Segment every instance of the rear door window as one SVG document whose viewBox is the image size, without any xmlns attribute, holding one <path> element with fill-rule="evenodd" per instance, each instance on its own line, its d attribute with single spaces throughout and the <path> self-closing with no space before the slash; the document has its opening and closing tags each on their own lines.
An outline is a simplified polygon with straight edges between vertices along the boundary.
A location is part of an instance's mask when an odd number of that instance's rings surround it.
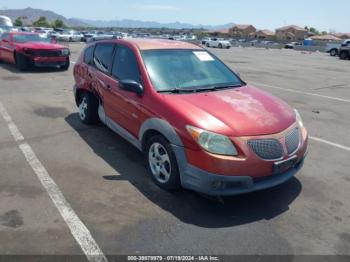
<svg viewBox="0 0 350 262">
<path fill-rule="evenodd" d="M 118 45 L 117 48 L 116 54 L 114 59 L 112 71 L 112 76 L 113 76 L 119 80 L 133 80 L 140 83 L 141 81 L 140 73 L 137 60 L 135 55 L 133 51 L 128 47 L 123 45 Z"/>
<path fill-rule="evenodd" d="M 97 44 L 95 49 L 93 61 L 96 68 L 105 73 L 109 73 L 111 68 L 113 55 L 114 45 L 113 43 L 100 43 L 102 44 Z"/>
</svg>

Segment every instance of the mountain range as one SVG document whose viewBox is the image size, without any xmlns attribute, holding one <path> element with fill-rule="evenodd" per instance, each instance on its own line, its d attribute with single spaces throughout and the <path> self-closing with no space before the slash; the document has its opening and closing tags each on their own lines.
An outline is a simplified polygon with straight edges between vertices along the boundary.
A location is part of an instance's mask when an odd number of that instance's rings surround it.
<svg viewBox="0 0 350 262">
<path fill-rule="evenodd" d="M 0 15 L 4 15 L 10 17 L 14 21 L 16 18 L 21 17 L 25 25 L 30 25 L 40 17 L 42 16 L 46 17 L 50 21 L 58 19 L 63 21 L 67 25 L 71 27 L 109 27 L 132 28 L 160 28 L 183 29 L 190 29 L 192 28 L 197 29 L 201 28 L 210 30 L 225 29 L 233 26 L 235 24 L 231 23 L 222 25 L 218 25 L 214 26 L 213 25 L 193 24 L 177 22 L 169 23 L 163 23 L 152 21 L 145 21 L 128 19 L 116 20 L 92 20 L 80 18 L 67 18 L 52 11 L 48 10 L 36 9 L 28 7 L 23 9 L 8 9 L 0 10 Z"/>
</svg>

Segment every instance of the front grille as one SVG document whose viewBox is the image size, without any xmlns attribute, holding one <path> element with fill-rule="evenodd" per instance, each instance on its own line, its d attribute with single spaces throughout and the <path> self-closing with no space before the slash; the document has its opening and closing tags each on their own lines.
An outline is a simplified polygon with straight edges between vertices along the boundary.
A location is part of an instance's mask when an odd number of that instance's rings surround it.
<svg viewBox="0 0 350 262">
<path fill-rule="evenodd" d="M 62 55 L 62 52 L 59 50 L 51 50 L 49 51 L 35 51 L 34 54 L 35 56 L 42 57 L 57 57 Z"/>
<path fill-rule="evenodd" d="M 267 160 L 272 160 L 279 159 L 283 157 L 283 148 L 280 142 L 276 139 L 259 139 L 257 140 L 252 140 L 248 141 L 248 143 L 254 152 L 261 158 Z"/>
<path fill-rule="evenodd" d="M 285 138 L 285 141 L 288 154 L 292 154 L 293 153 L 298 149 L 300 141 L 299 130 L 298 128 L 294 128 Z"/>
</svg>

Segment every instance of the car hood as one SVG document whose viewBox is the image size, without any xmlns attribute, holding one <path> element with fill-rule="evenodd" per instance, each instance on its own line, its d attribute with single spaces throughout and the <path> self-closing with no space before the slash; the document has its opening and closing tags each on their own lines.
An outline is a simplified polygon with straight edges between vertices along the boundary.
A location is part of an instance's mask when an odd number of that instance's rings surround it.
<svg viewBox="0 0 350 262">
<path fill-rule="evenodd" d="M 62 49 L 66 48 L 65 46 L 58 44 L 51 43 L 39 42 L 28 42 L 24 43 L 16 43 L 16 46 L 20 48 L 27 48 L 34 49 L 47 50 L 58 49 Z"/>
<path fill-rule="evenodd" d="M 190 123 L 200 128 L 230 136 L 252 136 L 272 134 L 278 133 L 288 128 L 296 121 L 294 110 L 287 104 L 283 101 L 261 90 L 251 86 L 246 86 L 238 88 L 230 89 L 211 92 L 187 94 L 165 95 L 165 99 L 175 108 L 185 111 L 185 116 Z"/>
</svg>

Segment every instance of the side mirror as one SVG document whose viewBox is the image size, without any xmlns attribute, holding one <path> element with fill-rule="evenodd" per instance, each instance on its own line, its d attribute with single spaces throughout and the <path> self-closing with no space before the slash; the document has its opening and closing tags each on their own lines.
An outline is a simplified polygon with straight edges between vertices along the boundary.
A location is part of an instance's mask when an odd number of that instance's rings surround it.
<svg viewBox="0 0 350 262">
<path fill-rule="evenodd" d="M 143 86 L 139 83 L 133 80 L 124 80 L 120 81 L 120 88 L 126 91 L 135 93 L 140 96 L 142 96 L 144 92 L 144 90 Z"/>
</svg>

